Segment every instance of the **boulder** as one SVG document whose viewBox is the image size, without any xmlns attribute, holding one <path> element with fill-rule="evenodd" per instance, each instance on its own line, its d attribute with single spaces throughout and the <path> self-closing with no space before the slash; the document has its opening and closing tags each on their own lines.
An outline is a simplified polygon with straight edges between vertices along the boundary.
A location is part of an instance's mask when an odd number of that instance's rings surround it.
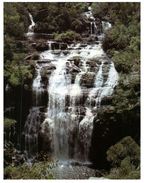
<svg viewBox="0 0 144 183">
<path fill-rule="evenodd" d="M 101 102 L 101 105 L 111 105 L 112 100 L 112 96 L 106 96 L 108 97 L 104 97 Z"/>
<path fill-rule="evenodd" d="M 51 43 L 51 49 L 54 50 L 59 50 L 60 48 L 60 43 L 56 42 L 52 42 L 54 43 Z"/>
<path fill-rule="evenodd" d="M 93 87 L 95 78 L 95 73 L 93 72 L 88 72 L 84 74 L 83 74 L 80 81 L 81 85 L 82 86 L 90 88 Z"/>
<path fill-rule="evenodd" d="M 65 43 L 61 43 L 60 46 L 61 51 L 62 50 L 66 50 L 67 48 L 67 44 Z"/>
<path fill-rule="evenodd" d="M 35 45 L 35 49 L 38 51 L 44 51 L 49 49 L 49 47 L 47 43 L 48 42 L 40 42 Z"/>
<path fill-rule="evenodd" d="M 52 73 L 54 69 L 55 71 L 56 67 L 54 64 L 51 63 L 41 69 L 41 77 L 47 77 L 50 73 L 51 75 L 51 71 Z"/>
</svg>

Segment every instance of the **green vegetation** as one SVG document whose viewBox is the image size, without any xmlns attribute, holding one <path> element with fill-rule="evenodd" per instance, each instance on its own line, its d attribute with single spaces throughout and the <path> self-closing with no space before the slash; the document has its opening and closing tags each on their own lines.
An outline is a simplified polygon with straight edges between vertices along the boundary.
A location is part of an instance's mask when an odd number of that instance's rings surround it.
<svg viewBox="0 0 144 183">
<path fill-rule="evenodd" d="M 139 108 L 140 104 L 140 78 L 138 74 L 136 73 L 137 74 L 126 75 L 122 75 L 120 78 L 119 85 L 116 89 L 115 93 L 113 97 L 112 103 L 115 108 L 116 112 L 121 113 L 125 111 L 129 111 L 135 109 L 135 108 Z M 118 99 L 120 98 L 121 100 Z"/>
<path fill-rule="evenodd" d="M 4 120 L 4 127 L 5 129 L 9 129 L 16 124 L 16 121 L 12 119 L 6 118 Z"/>
<path fill-rule="evenodd" d="M 35 163 L 31 165 L 26 164 L 28 163 L 21 164 L 23 165 L 15 166 L 11 165 L 6 167 L 4 173 L 4 178 L 7 179 L 53 179 L 53 176 L 51 172 L 50 174 L 50 168 L 51 170 L 54 166 L 53 163 L 47 162 L 37 162 L 39 163 Z"/>
<path fill-rule="evenodd" d="M 69 31 L 59 34 L 55 34 L 55 38 L 53 38 L 57 41 L 65 42 L 70 43 L 74 41 L 80 41 L 82 39 L 80 35 L 80 34 L 77 33 L 73 31 Z"/>
<path fill-rule="evenodd" d="M 124 179 L 122 178 L 129 179 L 139 179 L 140 177 L 140 148 L 136 142 L 130 137 L 129 136 L 124 138 L 123 139 L 113 146 L 110 147 L 107 152 L 107 159 L 110 163 L 111 162 L 113 168 L 110 170 L 110 174 L 107 176 L 108 178 L 117 179 Z"/>
<path fill-rule="evenodd" d="M 108 56 L 112 59 L 118 72 L 120 77 L 119 84 L 116 88 L 111 100 L 111 104 L 100 111 L 98 115 L 99 119 L 95 124 L 94 142 L 99 143 L 95 152 L 100 151 L 97 157 L 100 159 L 107 155 L 107 160 L 110 164 L 110 171 L 107 178 L 126 179 L 136 179 L 140 178 L 140 148 L 138 144 L 140 143 L 139 127 L 140 119 L 140 3 L 91 3 L 92 8 L 95 18 L 99 20 L 108 21 L 112 23 L 112 28 L 105 32 L 105 38 L 103 42 L 103 47 Z M 81 2 L 82 3 L 38 3 L 34 2 L 30 3 L 26 2 L 27 3 L 4 3 L 4 82 L 13 88 L 13 92 L 17 90 L 17 88 L 27 89 L 31 89 L 34 73 L 35 60 L 39 59 L 39 54 L 29 47 L 30 44 L 24 35 L 28 31 L 28 27 L 30 23 L 28 12 L 32 13 L 36 25 L 33 32 L 40 33 L 44 33 L 53 34 L 55 40 L 58 41 L 67 43 L 85 41 L 85 37 L 82 35 L 88 35 L 89 27 L 89 22 L 83 17 L 83 12 L 86 11 L 89 4 Z M 4 133 L 7 140 L 5 140 L 4 159 L 4 164 L 5 168 L 4 173 L 5 179 L 50 179 L 54 178 L 50 171 L 53 166 L 49 159 L 43 161 L 39 160 L 31 165 L 31 166 L 24 162 L 24 159 L 19 159 L 20 155 L 17 153 L 11 138 L 12 133 L 12 129 L 16 124 L 16 120 L 12 119 L 8 116 L 5 116 L 4 123 Z M 83 84 L 92 87 L 94 76 L 85 74 L 83 78 Z M 47 46 L 41 41 L 37 46 L 37 51 L 47 50 Z M 77 66 L 81 63 L 79 57 L 72 60 Z M 13 162 L 15 157 L 19 160 L 17 163 Z M 31 55 L 30 59 L 26 59 L 28 54 Z M 96 64 L 96 62 L 91 62 L 92 64 Z M 43 153 L 41 158 L 44 158 Z M 96 156 L 94 152 L 93 157 Z"/>
<path fill-rule="evenodd" d="M 24 30 L 25 30 L 23 21 L 21 21 L 21 18 L 16 5 L 15 3 L 5 3 L 4 8 L 4 28 L 5 36 L 10 35 L 8 36 L 13 37 L 17 39 L 21 38 L 21 40 L 24 36 Z"/>
<path fill-rule="evenodd" d="M 6 84 L 8 84 L 13 87 L 17 87 L 23 85 L 23 84 L 27 84 L 30 86 L 33 76 L 33 68 L 23 61 L 28 51 L 24 38 L 24 34 L 26 31 L 26 27 L 25 22 L 23 19 L 25 12 L 21 13 L 22 9 L 22 4 L 12 3 L 5 3 L 4 6 L 4 43 L 5 41 L 4 50 L 4 80 Z"/>
<path fill-rule="evenodd" d="M 7 66 L 5 73 L 5 77 L 7 78 L 7 82 L 12 86 L 15 87 L 19 86 L 23 84 L 28 84 L 32 82 L 33 77 L 32 73 L 32 69 L 31 66 L 22 65 L 18 65 L 10 64 L 8 66 L 6 65 L 4 66 Z"/>
<path fill-rule="evenodd" d="M 79 33 L 84 31 L 83 18 L 79 15 L 82 14 L 84 12 L 86 5 L 86 3 L 27 3 L 25 7 L 27 7 L 32 13 L 34 17 L 34 19 L 37 24 L 37 25 L 35 28 L 35 32 L 52 33 L 60 33 L 65 32 L 69 30 L 72 30 Z"/>
<path fill-rule="evenodd" d="M 116 69 L 120 72 L 125 73 L 129 73 L 133 71 L 135 71 L 139 72 L 140 62 L 140 13 L 139 8 L 140 10 L 140 4 L 138 3 L 115 3 L 109 4 L 111 3 L 106 3 L 104 7 L 107 12 L 108 16 L 109 14 L 109 18 L 113 23 L 113 27 L 109 30 L 106 32 L 106 36 L 103 43 L 103 48 L 112 59 L 116 65 Z"/>
</svg>

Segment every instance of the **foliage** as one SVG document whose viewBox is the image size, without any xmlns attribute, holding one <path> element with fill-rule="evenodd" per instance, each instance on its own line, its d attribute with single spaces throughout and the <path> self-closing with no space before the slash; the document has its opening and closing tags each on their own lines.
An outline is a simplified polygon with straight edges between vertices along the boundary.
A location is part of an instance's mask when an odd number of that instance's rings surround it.
<svg viewBox="0 0 144 183">
<path fill-rule="evenodd" d="M 4 31 L 5 35 L 7 35 L 17 38 L 15 39 L 22 38 L 23 38 L 25 29 L 24 27 L 24 23 L 21 20 L 20 13 L 19 15 L 17 7 L 16 5 L 18 4 L 12 3 L 4 3 Z"/>
<path fill-rule="evenodd" d="M 6 143 L 5 141 L 4 154 L 4 167 L 5 167 L 12 164 L 12 157 L 14 156 L 15 152 L 14 145 L 10 142 Z"/>
<path fill-rule="evenodd" d="M 95 13 L 97 9 L 100 17 L 104 16 L 103 17 L 103 19 L 110 20 L 113 24 L 112 28 L 106 32 L 106 34 L 105 38 L 103 42 L 103 48 L 112 59 L 114 61 L 117 71 L 123 74 L 128 73 L 126 74 L 133 72 L 139 72 L 140 68 L 140 4 L 138 3 L 99 3 L 95 5 L 94 11 Z"/>
<path fill-rule="evenodd" d="M 82 20 L 80 16 L 79 15 L 83 13 L 85 9 L 86 3 L 68 3 L 62 2 L 64 3 L 25 3 L 25 7 L 29 7 L 28 8 L 32 13 L 37 24 L 36 28 L 35 26 L 35 30 L 36 32 L 53 33 L 60 33 L 65 32 L 69 30 L 73 30 L 74 31 L 79 32 L 83 31 L 82 26 Z"/>
<path fill-rule="evenodd" d="M 13 119 L 8 118 L 4 118 L 4 127 L 5 129 L 9 129 L 16 124 L 16 121 Z"/>
<path fill-rule="evenodd" d="M 32 66 L 26 65 L 21 64 L 20 66 L 18 62 L 18 64 L 14 63 L 14 60 L 13 63 L 6 62 L 8 63 L 6 64 L 5 65 L 5 70 L 4 75 L 7 80 L 7 81 L 11 86 L 15 87 L 19 86 L 23 84 L 27 84 L 32 81 L 33 77 L 33 68 L 30 67 Z"/>
<path fill-rule="evenodd" d="M 98 2 L 100 3 L 92 3 L 92 7 L 95 17 L 99 17 L 104 20 L 107 20 L 113 23 L 114 24 L 118 24 L 116 23 L 120 21 L 126 25 L 132 21 L 134 16 L 137 19 L 141 18 L 140 17 L 140 3 L 113 3 L 107 2 L 109 3 L 104 3 Z"/>
<path fill-rule="evenodd" d="M 136 74 L 126 75 L 124 75 L 120 76 L 119 85 L 116 89 L 114 95 L 113 94 L 112 104 L 115 108 L 115 111 L 119 113 L 119 112 L 121 113 L 125 111 L 131 110 L 138 107 L 139 109 L 140 103 L 140 98 L 139 100 L 140 94 L 140 78 L 138 73 L 134 73 Z M 120 98 L 121 100 L 118 99 Z"/>
<path fill-rule="evenodd" d="M 80 34 L 77 33 L 73 31 L 69 31 L 59 34 L 55 34 L 55 39 L 56 41 L 69 42 L 67 43 L 75 41 L 80 41 L 81 39 L 81 38 Z"/>
<path fill-rule="evenodd" d="M 53 176 L 51 172 L 50 171 L 54 166 L 54 164 L 50 162 L 37 162 L 39 163 L 35 163 L 31 165 L 32 164 L 25 163 L 21 165 L 17 166 L 13 166 L 11 165 L 6 167 L 4 171 L 4 178 L 7 179 L 53 179 Z"/>
<path fill-rule="evenodd" d="M 110 178 L 126 178 L 135 179 L 140 177 L 139 167 L 140 165 L 140 149 L 137 143 L 129 136 L 124 138 L 123 139 L 113 146 L 110 147 L 107 152 L 107 160 L 111 162 L 113 167 L 115 167 L 111 169 L 109 176 L 108 174 L 109 179 Z"/>
</svg>

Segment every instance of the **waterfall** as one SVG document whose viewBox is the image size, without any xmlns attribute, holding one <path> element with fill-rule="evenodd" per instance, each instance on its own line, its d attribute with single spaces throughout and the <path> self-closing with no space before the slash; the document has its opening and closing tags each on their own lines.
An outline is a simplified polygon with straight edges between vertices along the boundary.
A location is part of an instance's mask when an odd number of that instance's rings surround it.
<svg viewBox="0 0 144 183">
<path fill-rule="evenodd" d="M 108 76 L 108 78 L 104 85 L 104 86 L 101 91 L 101 93 L 99 97 L 99 101 L 101 101 L 104 97 L 109 96 L 111 96 L 115 87 L 118 83 L 119 76 L 118 75 L 117 71 L 115 69 L 114 64 L 115 63 L 111 62 L 109 71 Z"/>
<path fill-rule="evenodd" d="M 111 96 L 115 87 L 118 83 L 118 74 L 114 67 L 114 63 L 108 59 L 102 48 L 102 44 L 101 40 L 92 43 L 88 45 L 87 44 L 77 43 L 69 44 L 67 50 L 61 50 L 60 43 L 48 40 L 49 49 L 41 53 L 40 54 L 40 60 L 45 60 L 46 62 L 39 61 L 36 65 L 36 76 L 33 82 L 33 90 L 36 94 L 36 101 L 43 91 L 43 83 L 41 73 L 45 67 L 47 72 L 50 64 L 54 65 L 55 69 L 50 71 L 50 73 L 47 78 L 47 83 L 46 89 L 48 96 L 48 101 L 45 113 L 45 118 L 41 124 L 40 115 L 40 107 L 38 101 L 36 103 L 36 107 L 32 107 L 25 123 L 25 143 L 26 149 L 31 152 L 35 151 L 30 147 L 34 143 L 34 150 L 38 145 L 38 132 L 39 128 L 42 134 L 47 133 L 49 145 L 56 159 L 66 161 L 70 159 L 77 159 L 83 161 L 89 161 L 89 150 L 91 146 L 91 141 L 93 129 L 93 123 L 97 115 L 98 110 L 104 97 Z M 97 27 L 93 16 L 91 7 L 90 6 L 85 14 L 90 21 L 90 35 L 97 34 Z M 31 22 L 29 28 L 29 32 L 33 33 L 33 28 L 35 24 L 31 15 L 29 14 Z M 54 49 L 54 44 L 58 44 L 58 50 Z M 111 25 L 105 24 L 105 31 Z"/>
<path fill-rule="evenodd" d="M 39 91 L 41 91 L 41 74 L 40 74 L 42 66 L 39 66 L 37 63 L 36 65 L 36 69 L 37 73 L 36 71 L 37 75 L 35 79 L 34 79 L 32 87 L 34 92 L 35 90 L 36 92 Z"/>
<path fill-rule="evenodd" d="M 29 16 L 31 23 L 28 28 L 28 31 L 27 36 L 31 36 L 35 33 L 33 33 L 35 25 L 35 23 L 31 14 L 30 12 L 29 15 Z"/>
<path fill-rule="evenodd" d="M 68 85 L 69 87 L 71 81 L 69 75 L 66 75 L 66 59 L 64 59 L 63 55 L 57 60 L 59 61 L 55 71 L 52 74 L 49 80 L 49 85 L 48 89 L 49 97 L 49 101 L 47 114 L 47 118 L 52 120 L 54 124 L 53 131 L 53 137 L 54 153 L 57 158 L 65 159 L 66 158 L 67 160 L 68 150 L 68 133 L 67 116 L 65 112 L 66 95 L 68 95 Z"/>
<path fill-rule="evenodd" d="M 84 158 L 82 159 L 86 161 L 88 160 L 89 150 L 89 149 L 91 145 L 91 141 L 93 126 L 94 115 L 92 113 L 91 109 L 88 107 L 86 107 L 86 112 L 85 116 L 81 122 L 80 120 L 79 127 L 79 139 L 83 147 L 83 152 L 82 150 L 83 154 L 81 156 Z"/>
<path fill-rule="evenodd" d="M 111 23 L 104 21 L 102 21 L 102 26 L 103 32 L 111 28 L 112 27 Z"/>
<path fill-rule="evenodd" d="M 95 19 L 92 12 L 92 8 L 90 7 L 88 7 L 88 11 L 84 13 L 88 20 L 89 18 L 90 22 L 90 34 L 92 35 L 97 33 L 97 27 L 95 21 Z"/>
<path fill-rule="evenodd" d="M 30 155 L 36 154 L 37 151 L 38 153 L 38 135 L 40 123 L 40 112 L 39 107 L 32 107 L 30 110 L 29 114 L 25 123 L 24 129 L 25 145 L 25 149 L 27 152 L 30 158 L 32 156 Z"/>
</svg>

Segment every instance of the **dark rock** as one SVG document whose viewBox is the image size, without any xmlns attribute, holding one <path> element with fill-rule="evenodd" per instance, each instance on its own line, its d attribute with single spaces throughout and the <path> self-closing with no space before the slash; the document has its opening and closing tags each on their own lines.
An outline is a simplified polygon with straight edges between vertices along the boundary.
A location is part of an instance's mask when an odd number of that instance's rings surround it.
<svg viewBox="0 0 144 183">
<path fill-rule="evenodd" d="M 66 50 L 67 48 L 67 44 L 65 43 L 61 43 L 60 46 L 61 51 L 62 50 Z"/>
<path fill-rule="evenodd" d="M 40 64 L 51 63 L 51 60 L 47 59 L 40 59 L 42 60 L 37 60 L 37 63 Z"/>
<path fill-rule="evenodd" d="M 112 96 L 107 96 L 109 97 L 104 97 L 101 102 L 101 105 L 110 105 L 112 101 Z"/>
<path fill-rule="evenodd" d="M 36 52 L 32 54 L 25 57 L 25 60 L 38 60 L 39 58 L 39 54 Z"/>
<path fill-rule="evenodd" d="M 54 69 L 55 71 L 56 67 L 54 64 L 50 63 L 50 64 L 46 66 L 41 69 L 41 77 L 47 77 L 50 73 L 51 75 L 51 71 L 52 73 Z"/>
<path fill-rule="evenodd" d="M 96 74 L 92 72 L 88 72 L 82 75 L 80 83 L 81 83 L 81 86 L 84 86 L 89 88 L 93 87 L 94 83 L 95 75 Z"/>
<path fill-rule="evenodd" d="M 51 43 L 51 49 L 54 50 L 59 50 L 60 48 L 60 43 L 56 42 L 52 42 L 54 43 Z"/>
<path fill-rule="evenodd" d="M 96 36 L 90 36 L 87 40 L 88 43 L 92 43 L 93 42 L 98 41 L 98 37 Z"/>
<path fill-rule="evenodd" d="M 49 47 L 47 43 L 45 42 L 40 42 L 35 45 L 35 49 L 38 51 L 44 51 L 49 49 Z"/>
<path fill-rule="evenodd" d="M 51 151 L 52 149 L 51 150 L 52 136 L 51 132 L 53 129 L 53 121 L 51 119 L 47 119 L 47 117 L 41 125 L 40 131 L 39 134 L 39 141 L 41 142 L 40 146 L 41 146 L 40 148 L 45 151 Z"/>
</svg>

